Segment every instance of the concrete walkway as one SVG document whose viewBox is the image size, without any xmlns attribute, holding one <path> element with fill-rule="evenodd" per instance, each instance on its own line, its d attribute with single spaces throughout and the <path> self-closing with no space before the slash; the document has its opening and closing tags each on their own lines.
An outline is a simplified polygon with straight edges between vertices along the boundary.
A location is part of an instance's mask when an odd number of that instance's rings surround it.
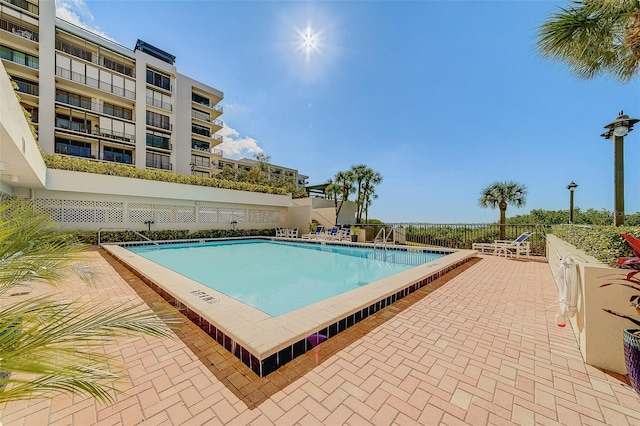
<svg viewBox="0 0 640 426">
<path fill-rule="evenodd" d="M 126 367 L 127 376 L 120 382 L 116 405 L 104 406 L 84 397 L 59 396 L 51 400 L 15 402 L 0 406 L 2 425 L 169 425 L 232 424 L 236 425 L 343 424 L 448 424 L 598 424 L 617 425 L 640 424 L 640 399 L 624 381 L 583 363 L 571 328 L 559 329 L 554 323 L 557 293 L 547 263 L 484 256 L 446 276 L 425 292 L 391 307 L 320 345 L 320 365 L 316 366 L 312 351 L 261 380 L 191 323 L 182 323 L 175 340 L 140 337 L 124 339 L 105 349 Z M 142 298 L 155 309 L 169 306 L 146 289 L 137 278 L 94 251 L 87 254 L 87 263 L 95 268 L 99 285 L 90 289 L 75 281 L 66 291 L 66 296 L 89 298 L 104 304 Z"/>
</svg>

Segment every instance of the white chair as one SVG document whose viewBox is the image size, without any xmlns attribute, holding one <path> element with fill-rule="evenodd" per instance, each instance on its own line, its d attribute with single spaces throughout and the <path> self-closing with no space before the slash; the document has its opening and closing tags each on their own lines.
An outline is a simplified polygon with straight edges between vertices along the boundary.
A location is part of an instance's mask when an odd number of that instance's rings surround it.
<svg viewBox="0 0 640 426">
<path fill-rule="evenodd" d="M 520 257 L 521 255 L 530 256 L 530 243 L 526 239 L 534 233 L 532 232 L 525 232 L 513 241 L 503 240 L 495 240 L 494 243 L 472 243 L 472 249 L 484 254 L 503 255 L 507 257 L 511 256 Z"/>
<path fill-rule="evenodd" d="M 314 232 L 311 232 L 307 234 L 302 234 L 302 239 L 316 239 L 321 235 L 322 235 L 324 230 L 324 226 L 320 225 L 319 225 Z"/>
</svg>

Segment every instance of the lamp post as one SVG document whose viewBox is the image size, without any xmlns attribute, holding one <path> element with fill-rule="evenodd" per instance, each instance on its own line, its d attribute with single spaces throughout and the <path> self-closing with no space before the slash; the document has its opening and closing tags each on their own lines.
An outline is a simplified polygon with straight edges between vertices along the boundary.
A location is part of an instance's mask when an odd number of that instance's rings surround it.
<svg viewBox="0 0 640 426">
<path fill-rule="evenodd" d="M 571 224 L 573 223 L 574 203 L 574 191 L 578 186 L 574 181 L 570 181 L 572 182 L 567 186 L 567 188 L 570 192 L 570 198 L 569 219 L 569 223 Z"/>
<path fill-rule="evenodd" d="M 614 225 L 619 226 L 624 225 L 624 158 L 623 147 L 624 137 L 633 130 L 633 125 L 640 121 L 639 119 L 630 118 L 621 110 L 617 118 L 612 122 L 604 126 L 607 129 L 601 136 L 607 139 L 613 139 L 614 145 Z"/>
</svg>

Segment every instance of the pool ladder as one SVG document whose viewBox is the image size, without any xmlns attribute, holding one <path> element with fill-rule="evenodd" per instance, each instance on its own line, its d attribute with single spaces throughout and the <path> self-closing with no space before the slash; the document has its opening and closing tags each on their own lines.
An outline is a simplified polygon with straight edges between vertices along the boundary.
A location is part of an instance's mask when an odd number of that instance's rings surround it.
<svg viewBox="0 0 640 426">
<path fill-rule="evenodd" d="M 385 227 L 382 227 L 377 234 L 374 239 L 373 244 L 374 259 L 380 267 L 384 266 L 378 261 L 377 250 L 382 250 L 382 258 L 386 266 L 391 267 L 390 263 L 388 262 L 387 249 L 388 238 L 391 234 L 391 232 L 387 235 Z M 380 248 L 377 246 L 380 245 Z"/>
<path fill-rule="evenodd" d="M 130 231 L 151 243 L 155 245 L 158 250 L 161 246 L 156 242 L 150 239 L 144 235 L 139 232 L 129 228 L 111 228 L 105 227 L 103 228 L 99 228 L 98 233 L 98 246 L 100 246 L 101 242 L 101 232 L 104 230 L 108 230 L 112 231 L 116 230 L 121 231 Z"/>
</svg>

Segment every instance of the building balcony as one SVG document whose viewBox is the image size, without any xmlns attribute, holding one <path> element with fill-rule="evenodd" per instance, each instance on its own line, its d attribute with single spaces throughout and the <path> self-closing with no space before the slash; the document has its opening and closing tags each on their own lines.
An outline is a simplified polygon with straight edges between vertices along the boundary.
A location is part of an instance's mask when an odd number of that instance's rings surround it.
<svg viewBox="0 0 640 426">
<path fill-rule="evenodd" d="M 89 77 L 83 74 L 80 74 L 61 67 L 56 67 L 56 76 L 81 84 L 130 99 L 135 99 L 135 92 Z"/>
<path fill-rule="evenodd" d="M 146 104 L 152 106 L 169 111 L 172 111 L 172 104 L 148 97 L 146 97 Z"/>
<path fill-rule="evenodd" d="M 163 170 L 172 170 L 172 164 L 161 161 L 152 161 L 148 159 L 147 159 L 146 163 L 146 167 L 151 168 Z"/>
<path fill-rule="evenodd" d="M 135 78 L 135 72 L 133 67 L 107 57 L 101 56 L 91 51 L 75 45 L 67 41 L 59 40 L 55 40 L 55 49 L 81 59 L 103 67 L 129 77 Z"/>
<path fill-rule="evenodd" d="M 4 59 L 11 62 L 28 67 L 34 69 L 39 69 L 39 61 L 38 57 L 33 56 L 17 50 L 4 46 L 0 46 L 0 59 Z"/>
<path fill-rule="evenodd" d="M 5 18 L 0 18 L 0 30 L 2 30 L 15 35 L 34 42 L 39 42 L 39 36 L 37 31 L 14 22 Z"/>
<path fill-rule="evenodd" d="M 196 144 L 192 144 L 192 150 L 198 151 L 199 153 L 203 153 L 212 154 L 221 157 L 223 157 L 223 151 L 221 150 L 209 147 L 199 146 Z"/>
<path fill-rule="evenodd" d="M 123 119 L 133 121 L 134 119 L 132 112 L 128 111 L 113 110 L 112 108 L 106 108 L 103 104 L 87 101 L 64 95 L 56 94 L 55 100 L 60 104 L 67 105 L 104 114 L 109 116 Z"/>
<path fill-rule="evenodd" d="M 2 0 L 2 1 L 6 2 L 35 15 L 39 15 L 39 6 L 35 4 L 29 2 L 25 0 Z"/>
<path fill-rule="evenodd" d="M 133 135 L 121 132 L 115 131 L 111 129 L 99 128 L 97 125 L 93 127 L 87 124 L 74 121 L 58 117 L 55 119 L 55 127 L 58 129 L 80 133 L 87 135 L 90 135 L 128 144 L 135 144 L 135 136 Z"/>
<path fill-rule="evenodd" d="M 33 96 L 38 97 L 39 95 L 39 87 L 38 85 L 16 80 L 14 80 L 18 87 L 18 92 L 22 94 L 32 95 Z"/>
</svg>

